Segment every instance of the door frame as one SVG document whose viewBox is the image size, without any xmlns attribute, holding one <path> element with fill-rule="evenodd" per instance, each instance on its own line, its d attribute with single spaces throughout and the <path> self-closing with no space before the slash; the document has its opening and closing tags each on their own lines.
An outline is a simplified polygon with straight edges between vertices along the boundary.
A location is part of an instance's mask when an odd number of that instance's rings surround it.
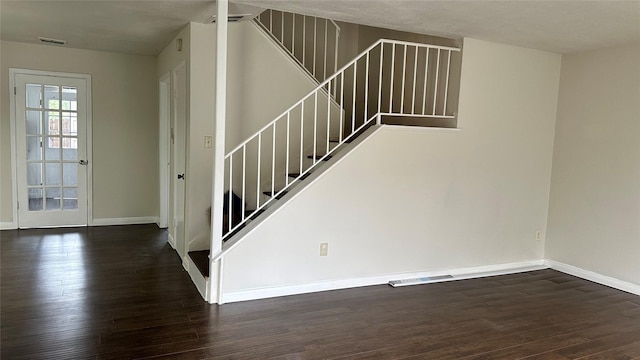
<svg viewBox="0 0 640 360">
<path fill-rule="evenodd" d="M 170 203 L 169 199 L 170 193 L 170 157 L 169 153 L 170 149 L 171 109 L 171 100 L 172 96 L 171 85 L 171 78 L 170 73 L 165 73 L 159 80 L 159 215 L 158 226 L 161 228 L 169 228 L 169 207 Z"/>
<path fill-rule="evenodd" d="M 186 262 L 187 254 L 189 249 L 187 237 L 187 180 L 183 178 L 182 182 L 184 189 L 182 196 L 182 202 L 178 201 L 180 181 L 176 177 L 177 173 L 176 166 L 182 162 L 184 174 L 187 174 L 187 161 L 189 105 L 189 79 L 187 66 L 185 61 L 182 61 L 171 70 L 171 98 L 172 104 L 170 126 L 173 130 L 173 160 L 172 167 L 173 173 L 169 174 L 173 179 L 173 192 L 171 201 L 173 209 L 173 223 L 173 227 L 175 231 L 175 248 L 183 263 L 183 267 L 187 268 Z M 182 134 L 178 130 L 179 112 L 178 105 L 178 98 L 180 95 L 178 92 L 178 72 L 184 70 L 185 93 L 184 94 L 184 129 Z M 178 206 L 182 206 L 182 231 L 177 227 L 175 222 Z M 182 138 L 182 149 L 176 146 L 177 138 Z M 181 237 L 182 245 L 180 242 L 178 237 Z"/>
<path fill-rule="evenodd" d="M 86 95 L 87 103 L 86 126 L 86 159 L 88 160 L 87 169 L 87 226 L 93 226 L 93 214 L 92 167 L 93 163 L 92 150 L 92 93 L 91 74 L 86 74 L 59 72 L 27 69 L 19 68 L 9 68 L 10 127 L 11 149 L 11 161 L 12 195 L 13 199 L 12 210 L 12 228 L 18 228 L 20 224 L 18 210 L 17 157 L 17 135 L 16 112 L 16 94 L 14 90 L 16 86 L 15 79 L 16 75 L 31 75 L 81 79 L 86 81 Z"/>
</svg>

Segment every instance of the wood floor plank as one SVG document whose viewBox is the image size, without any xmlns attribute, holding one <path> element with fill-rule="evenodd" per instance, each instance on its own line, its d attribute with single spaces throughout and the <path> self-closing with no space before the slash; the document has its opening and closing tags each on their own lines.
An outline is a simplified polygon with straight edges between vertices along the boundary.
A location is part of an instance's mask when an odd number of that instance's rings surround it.
<svg viewBox="0 0 640 360">
<path fill-rule="evenodd" d="M 398 288 L 375 286 L 210 306 L 200 297 L 174 250 L 168 245 L 166 232 L 153 225 L 136 225 L 73 229 L 41 229 L 0 232 L 0 355 L 2 359 L 322 359 L 539 359 L 555 360 L 640 359 L 640 297 L 551 270 L 543 270 L 477 279 Z"/>
</svg>

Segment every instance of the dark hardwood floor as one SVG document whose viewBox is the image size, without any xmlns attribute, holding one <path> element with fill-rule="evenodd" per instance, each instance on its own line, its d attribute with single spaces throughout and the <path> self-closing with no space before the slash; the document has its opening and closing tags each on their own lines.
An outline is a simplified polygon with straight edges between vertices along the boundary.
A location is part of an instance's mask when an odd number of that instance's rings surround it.
<svg viewBox="0 0 640 360">
<path fill-rule="evenodd" d="M 123 359 L 146 358 L 175 359 L 552 359 L 640 359 L 640 297 L 599 285 L 551 270 L 393 289 L 384 285 L 214 306 L 206 304 L 196 291 L 176 254 L 166 242 L 166 233 L 153 225 L 72 229 L 1 231 L 1 359 Z"/>
</svg>

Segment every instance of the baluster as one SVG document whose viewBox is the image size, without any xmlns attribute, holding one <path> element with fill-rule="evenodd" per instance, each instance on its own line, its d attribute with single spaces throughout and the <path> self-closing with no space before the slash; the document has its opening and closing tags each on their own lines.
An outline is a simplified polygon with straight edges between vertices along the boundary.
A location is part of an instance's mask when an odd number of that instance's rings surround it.
<svg viewBox="0 0 640 360">
<path fill-rule="evenodd" d="M 436 70 L 435 75 L 435 84 L 433 100 L 433 104 L 432 115 L 436 116 L 436 110 L 438 91 L 439 75 L 440 55 L 440 49 L 438 49 L 437 54 Z"/>
<path fill-rule="evenodd" d="M 228 206 L 228 231 L 231 232 L 232 228 L 232 205 L 233 183 L 233 153 L 230 157 L 229 170 L 230 168 L 229 175 L 229 185 Z"/>
<path fill-rule="evenodd" d="M 424 82 L 422 108 L 422 115 L 426 115 L 426 109 L 427 89 L 428 80 L 429 64 L 429 56 L 430 48 L 426 48 L 426 54 L 425 73 Z"/>
<path fill-rule="evenodd" d="M 356 97 L 357 75 L 357 61 L 354 62 L 353 78 L 353 82 L 352 103 L 352 130 L 350 135 L 352 135 L 355 130 L 356 110 Z"/>
<path fill-rule="evenodd" d="M 407 46 L 406 44 L 404 45 L 403 56 L 402 84 L 401 91 L 401 99 L 400 114 L 404 114 L 404 108 L 405 88 L 406 68 L 407 50 Z"/>
<path fill-rule="evenodd" d="M 377 113 L 381 113 L 382 90 L 383 72 L 383 59 L 384 53 L 383 51 L 384 47 L 384 43 L 380 43 L 380 55 L 379 70 L 378 91 L 378 96 Z"/>
<path fill-rule="evenodd" d="M 289 155 L 290 149 L 290 112 L 287 112 L 286 133 L 286 150 L 285 177 L 285 183 L 287 187 L 289 184 L 289 161 L 290 153 Z"/>
<path fill-rule="evenodd" d="M 300 135 L 300 170 L 299 172 L 300 176 L 303 172 L 304 146 L 304 99 L 301 104 L 300 127 L 301 130 Z"/>
<path fill-rule="evenodd" d="M 368 118 L 368 96 L 369 78 L 370 56 L 368 51 L 366 55 L 365 77 L 365 91 L 364 98 L 365 96 L 364 109 L 364 113 L 363 124 L 367 122 Z"/>
<path fill-rule="evenodd" d="M 337 26 L 334 24 L 335 39 L 334 50 L 334 69 L 333 71 L 334 75 L 337 71 L 338 59 L 338 50 L 339 34 Z M 336 87 L 334 87 L 334 91 L 336 91 Z M 336 96 L 336 94 L 333 95 Z"/>
<path fill-rule="evenodd" d="M 318 101 L 317 92 L 318 91 L 314 92 L 314 121 L 313 142 L 313 159 L 312 163 L 315 165 L 316 161 L 317 149 L 317 119 L 318 105 L 317 107 Z"/>
<path fill-rule="evenodd" d="M 448 50 L 447 53 L 448 54 L 446 76 L 445 82 L 444 107 L 442 116 L 446 116 L 447 105 L 448 95 L 448 88 L 450 72 L 451 54 L 451 50 Z"/>
<path fill-rule="evenodd" d="M 323 78 L 321 79 L 325 80 L 327 77 L 327 60 L 328 56 L 327 47 L 328 38 L 327 34 L 328 28 L 328 19 L 325 19 L 324 36 L 324 56 L 323 74 Z"/>
<path fill-rule="evenodd" d="M 243 147 L 243 157 L 242 184 L 242 221 L 246 220 L 245 219 L 246 207 L 246 144 L 244 144 Z"/>
<path fill-rule="evenodd" d="M 257 163 L 257 171 L 256 192 L 256 209 L 257 211 L 260 207 L 260 201 L 261 193 L 260 189 L 261 173 L 261 155 L 262 137 L 262 133 L 261 131 L 258 135 L 258 139 L 257 156 L 258 154 Z"/>
<path fill-rule="evenodd" d="M 329 139 L 330 135 L 331 115 L 330 117 L 331 111 L 330 107 L 331 103 L 331 96 L 330 98 L 331 90 L 331 81 L 328 82 L 327 97 L 327 121 L 326 142 L 326 150 L 325 154 L 329 154 Z"/>
<path fill-rule="evenodd" d="M 390 86 L 389 105 L 389 114 L 393 113 L 393 96 L 395 79 L 395 44 L 391 42 L 392 50 L 391 72 L 391 76 L 390 78 L 391 82 Z"/>
<path fill-rule="evenodd" d="M 302 60 L 303 65 L 306 69 L 306 21 L 306 15 L 303 15 L 303 33 L 302 37 L 303 41 L 302 42 L 302 53 L 303 51 Z"/>
<path fill-rule="evenodd" d="M 276 155 L 275 151 L 276 147 L 276 127 L 277 121 L 273 121 L 272 142 L 272 159 L 271 180 L 271 190 L 272 198 L 270 199 L 273 199 L 275 195 L 275 167 Z"/>
<path fill-rule="evenodd" d="M 281 39 L 280 39 L 282 44 L 284 45 L 284 26 L 285 16 L 285 12 L 281 12 Z"/>
<path fill-rule="evenodd" d="M 314 17 L 314 22 L 313 51 L 313 70 L 312 72 L 313 76 L 317 78 L 316 73 L 316 66 L 317 38 L 317 19 L 318 18 Z"/>
<path fill-rule="evenodd" d="M 340 78 L 341 76 L 340 84 L 341 88 L 340 93 L 340 121 L 339 136 L 339 140 L 341 144 L 343 139 L 344 133 L 344 77 L 345 71 L 344 69 L 341 73 Z"/>
<path fill-rule="evenodd" d="M 415 114 L 415 101 L 417 72 L 418 60 L 418 53 L 419 49 L 416 45 L 415 48 L 414 59 L 413 76 L 412 98 L 411 109 L 411 114 Z"/>
</svg>

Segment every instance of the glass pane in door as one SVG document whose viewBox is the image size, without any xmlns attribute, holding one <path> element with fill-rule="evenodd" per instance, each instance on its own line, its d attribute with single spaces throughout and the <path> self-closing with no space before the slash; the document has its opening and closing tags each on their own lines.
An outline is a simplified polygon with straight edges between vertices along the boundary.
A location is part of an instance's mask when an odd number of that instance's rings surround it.
<svg viewBox="0 0 640 360">
<path fill-rule="evenodd" d="M 27 163 L 27 186 L 42 186 L 42 163 L 38 162 L 34 163 Z"/>
<path fill-rule="evenodd" d="M 66 210 L 73 210 L 77 209 L 78 205 L 78 192 L 77 188 L 63 188 L 63 209 Z"/>
<path fill-rule="evenodd" d="M 26 108 L 41 108 L 42 93 L 42 86 L 39 84 L 26 84 Z"/>
<path fill-rule="evenodd" d="M 29 211 L 38 211 L 43 210 L 42 188 L 30 188 L 28 191 L 28 195 Z"/>
<path fill-rule="evenodd" d="M 72 163 L 63 163 L 63 180 L 62 185 L 66 187 L 67 186 L 77 186 L 77 182 L 78 164 L 74 162 Z"/>
<path fill-rule="evenodd" d="M 26 156 L 27 161 L 42 160 L 42 137 L 36 136 L 28 136 L 26 140 L 26 149 L 27 153 Z"/>
<path fill-rule="evenodd" d="M 61 171 L 59 163 L 45 163 L 45 185 L 49 186 L 54 185 L 61 185 Z"/>
<path fill-rule="evenodd" d="M 46 210 L 59 210 L 60 208 L 60 201 L 61 199 L 60 188 L 56 187 L 52 188 L 47 188 L 45 189 L 46 199 Z"/>
<path fill-rule="evenodd" d="M 44 102 L 43 107 L 47 109 L 53 109 L 57 110 L 60 109 L 60 102 L 59 87 L 51 85 L 44 85 Z"/>
<path fill-rule="evenodd" d="M 26 110 L 26 133 L 29 135 L 42 135 L 42 111 L 36 110 Z"/>
</svg>

